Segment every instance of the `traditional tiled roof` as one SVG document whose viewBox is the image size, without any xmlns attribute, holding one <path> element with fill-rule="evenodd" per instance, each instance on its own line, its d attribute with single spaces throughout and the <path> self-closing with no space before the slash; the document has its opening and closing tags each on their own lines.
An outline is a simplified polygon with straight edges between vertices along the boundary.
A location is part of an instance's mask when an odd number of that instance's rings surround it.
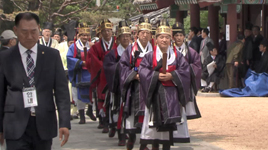
<svg viewBox="0 0 268 150">
<path fill-rule="evenodd" d="M 175 0 L 175 4 L 179 5 L 190 4 L 196 4 L 199 2 L 196 0 Z"/>
<path fill-rule="evenodd" d="M 162 14 L 167 14 L 169 17 L 170 8 L 168 7 L 160 9 L 156 11 L 155 11 L 142 15 L 142 14 L 135 16 L 134 16 L 128 19 L 135 25 L 138 24 L 139 19 L 141 16 L 145 16 L 149 18 L 150 18 L 150 23 L 155 24 L 160 18 L 161 20 Z"/>
<path fill-rule="evenodd" d="M 155 0 L 134 0 L 133 4 L 140 4 L 151 3 Z"/>
</svg>

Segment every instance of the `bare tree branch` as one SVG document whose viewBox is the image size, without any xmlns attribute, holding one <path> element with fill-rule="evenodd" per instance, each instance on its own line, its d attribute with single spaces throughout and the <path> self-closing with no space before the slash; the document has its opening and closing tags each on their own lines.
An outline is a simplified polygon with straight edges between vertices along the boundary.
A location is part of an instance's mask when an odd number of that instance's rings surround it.
<svg viewBox="0 0 268 150">
<path fill-rule="evenodd" d="M 3 14 L 0 15 L 0 20 L 5 21 L 15 21 L 12 19 L 7 17 Z"/>
<path fill-rule="evenodd" d="M 75 11 L 70 12 L 66 14 L 57 13 L 57 12 L 52 14 L 50 17 L 51 20 L 57 16 L 64 17 L 66 17 L 79 12 L 85 10 L 89 7 L 90 2 L 92 2 L 92 0 L 91 1 L 86 4 L 88 5 L 86 5 L 80 9 L 79 9 Z"/>
<path fill-rule="evenodd" d="M 65 23 L 66 22 L 67 22 L 73 19 L 78 19 L 79 20 L 81 18 L 77 17 L 71 17 L 69 18 L 68 18 L 64 20 L 59 23 L 55 24 L 55 26 L 59 26 Z"/>
<path fill-rule="evenodd" d="M 85 2 L 85 0 L 77 1 L 78 2 L 73 2 L 70 0 L 67 1 L 67 0 L 63 3 L 62 4 L 58 10 L 57 13 L 59 13 L 67 7 L 67 6 L 72 5 L 79 4 Z"/>
<path fill-rule="evenodd" d="M 42 8 L 43 3 L 42 0 L 39 0 L 39 4 L 38 11 Z"/>
<path fill-rule="evenodd" d="M 93 11 L 94 14 L 96 12 L 104 6 L 105 6 L 105 5 L 108 1 L 109 0 L 104 0 L 100 7 L 95 8 Z"/>
<path fill-rule="evenodd" d="M 13 0 L 9 0 L 12 1 L 15 6 L 21 10 L 19 11 L 23 11 L 23 9 L 17 5 L 15 1 Z"/>
</svg>

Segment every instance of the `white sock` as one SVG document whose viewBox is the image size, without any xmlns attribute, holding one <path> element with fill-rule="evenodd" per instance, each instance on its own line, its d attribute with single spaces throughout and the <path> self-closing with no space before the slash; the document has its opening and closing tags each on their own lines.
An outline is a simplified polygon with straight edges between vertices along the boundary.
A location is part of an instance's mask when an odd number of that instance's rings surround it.
<svg viewBox="0 0 268 150">
<path fill-rule="evenodd" d="M 201 85 L 202 87 L 206 87 L 207 86 L 207 82 L 205 80 L 201 79 Z"/>
<path fill-rule="evenodd" d="M 211 89 L 214 84 L 214 82 L 210 82 L 209 86 Z"/>
</svg>

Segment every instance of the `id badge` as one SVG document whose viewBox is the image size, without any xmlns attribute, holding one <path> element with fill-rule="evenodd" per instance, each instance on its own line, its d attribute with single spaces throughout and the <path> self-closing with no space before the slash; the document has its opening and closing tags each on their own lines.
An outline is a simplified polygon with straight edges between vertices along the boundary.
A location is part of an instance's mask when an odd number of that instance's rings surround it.
<svg viewBox="0 0 268 150">
<path fill-rule="evenodd" d="M 22 93 L 23 92 L 24 108 L 26 108 L 38 106 L 37 99 L 36 88 L 34 87 L 30 87 L 28 88 L 23 88 L 23 89 Z"/>
</svg>

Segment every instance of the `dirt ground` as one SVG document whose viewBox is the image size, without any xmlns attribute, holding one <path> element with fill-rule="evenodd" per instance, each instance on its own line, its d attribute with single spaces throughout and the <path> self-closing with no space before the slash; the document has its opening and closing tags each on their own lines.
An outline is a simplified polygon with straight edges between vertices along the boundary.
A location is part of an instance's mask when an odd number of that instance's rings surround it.
<svg viewBox="0 0 268 150">
<path fill-rule="evenodd" d="M 268 98 L 255 98 L 251 97 L 247 98 L 234 98 L 212 97 L 197 97 L 197 101 L 202 117 L 201 119 L 191 120 L 188 122 L 191 135 L 204 140 L 217 146 L 227 150 L 253 150 L 268 149 Z"/>
</svg>

